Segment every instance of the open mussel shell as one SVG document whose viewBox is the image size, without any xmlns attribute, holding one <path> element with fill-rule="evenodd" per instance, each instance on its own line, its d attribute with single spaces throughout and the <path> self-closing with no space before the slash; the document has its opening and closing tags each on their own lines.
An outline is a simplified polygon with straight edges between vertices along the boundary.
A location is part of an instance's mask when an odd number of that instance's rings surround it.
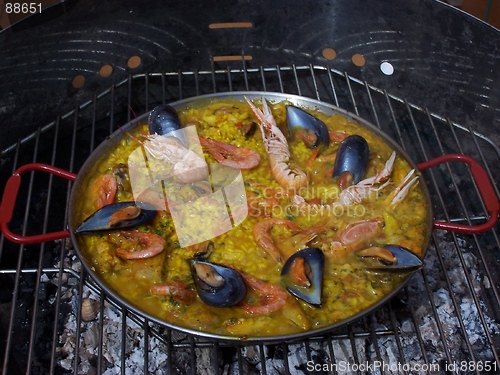
<svg viewBox="0 0 500 375">
<path fill-rule="evenodd" d="M 157 212 L 153 205 L 143 202 L 120 202 L 104 206 L 86 219 L 75 231 L 75 233 L 80 234 L 90 233 L 115 229 L 129 228 L 150 222 L 155 218 Z"/>
<path fill-rule="evenodd" d="M 302 250 L 301 250 L 291 256 L 284 265 L 281 275 L 286 288 L 290 293 L 308 303 L 316 306 L 320 306 L 322 302 L 322 291 L 324 262 L 324 254 L 319 248 L 307 248 Z M 296 284 L 291 274 L 294 263 L 297 258 L 303 258 L 307 277 L 310 284 L 309 286 L 301 286 Z"/>
<path fill-rule="evenodd" d="M 376 252 L 371 252 L 370 258 L 374 258 L 376 260 L 366 265 L 365 269 L 376 272 L 408 273 L 416 271 L 422 268 L 424 264 L 421 259 L 409 250 L 398 245 L 385 245 L 382 249 L 390 252 L 395 259 L 395 262 L 388 262 L 384 260 L 385 256 L 381 257 L 377 256 Z M 355 253 L 361 257 L 369 257 L 360 252 Z"/>
<path fill-rule="evenodd" d="M 310 148 L 315 148 L 321 143 L 328 145 L 329 143 L 329 136 L 327 127 L 322 121 L 303 110 L 294 106 L 288 105 L 286 110 L 287 116 L 287 122 L 290 133 L 293 137 L 298 131 L 312 131 L 313 137 L 308 141 L 304 143 Z"/>
<path fill-rule="evenodd" d="M 339 177 L 344 174 L 349 173 L 352 175 L 351 184 L 356 184 L 361 181 L 365 174 L 368 166 L 369 156 L 369 147 L 367 141 L 362 137 L 358 135 L 351 135 L 342 141 L 337 152 L 334 166 L 333 177 Z"/>
<path fill-rule="evenodd" d="M 150 113 L 148 119 L 148 127 L 150 134 L 156 134 L 166 136 L 170 133 L 180 140 L 184 144 L 186 143 L 184 138 L 182 134 L 178 130 L 182 129 L 182 124 L 178 114 L 176 110 L 171 106 L 167 104 L 163 104 L 155 107 Z"/>
<path fill-rule="evenodd" d="M 226 307 L 233 306 L 241 302 L 246 295 L 247 291 L 244 280 L 238 272 L 231 268 L 221 265 L 199 260 L 192 260 L 190 263 L 192 277 L 199 295 L 203 302 L 210 306 L 221 307 Z"/>
</svg>

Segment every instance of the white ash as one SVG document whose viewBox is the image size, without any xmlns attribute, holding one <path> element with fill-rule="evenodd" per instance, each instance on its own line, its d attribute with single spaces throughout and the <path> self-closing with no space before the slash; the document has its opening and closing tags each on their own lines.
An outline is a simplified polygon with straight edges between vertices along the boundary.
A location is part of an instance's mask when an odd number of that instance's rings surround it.
<svg viewBox="0 0 500 375">
<path fill-rule="evenodd" d="M 481 298 L 482 290 L 491 287 L 488 278 L 482 274 L 478 268 L 479 260 L 468 250 L 466 241 L 457 238 L 464 261 L 464 267 L 460 263 L 454 243 L 446 241 L 443 233 L 437 233 L 437 239 L 449 284 L 443 274 L 436 250 L 433 245 L 429 247 L 424 269 L 425 279 L 419 274 L 414 275 L 407 287 L 408 299 L 403 291 L 398 297 L 408 306 L 413 306 L 414 319 L 408 314 L 399 321 L 398 338 L 394 335 L 380 335 L 375 343 L 369 338 L 354 337 L 355 354 L 352 349 L 351 341 L 347 339 L 337 339 L 332 341 L 333 355 L 331 359 L 326 343 L 309 343 L 309 356 L 304 345 L 289 345 L 285 363 L 282 355 L 270 354 L 268 347 L 263 346 L 265 363 L 260 362 L 261 348 L 257 346 L 248 347 L 241 350 L 243 358 L 241 368 L 237 360 L 225 367 L 224 374 L 254 374 L 262 373 L 262 366 L 265 365 L 267 374 L 278 375 L 290 373 L 296 375 L 310 374 L 306 365 L 309 358 L 316 364 L 327 364 L 325 368 L 339 374 L 353 373 L 352 369 L 344 371 L 342 366 L 361 364 L 369 365 L 380 361 L 388 367 L 384 369 L 374 369 L 373 373 L 384 373 L 397 374 L 401 373 L 401 365 L 405 364 L 414 369 L 421 368 L 422 364 L 440 364 L 442 370 L 447 359 L 446 350 L 453 361 L 471 360 L 471 354 L 464 342 L 465 335 L 477 361 L 493 361 L 494 357 L 486 337 L 485 328 L 493 335 L 500 333 L 500 326 L 488 315 L 488 311 Z M 390 330 L 390 318 L 384 315 L 385 308 L 372 315 L 370 323 L 377 333 Z M 477 296 L 487 327 L 483 327 L 472 294 Z M 465 271 L 470 275 L 471 289 L 465 275 Z M 460 321 L 462 322 L 466 332 L 461 332 Z M 418 339 L 420 334 L 423 344 L 423 349 Z M 423 370 L 411 374 L 429 373 Z M 456 306 L 453 302 L 450 293 L 455 297 Z M 431 301 L 427 295 L 427 289 L 431 294 Z M 432 303 L 437 313 L 437 323 Z"/>
<path fill-rule="evenodd" d="M 259 374 L 264 373 L 265 366 L 265 373 L 271 375 L 282 375 L 289 374 L 294 375 L 323 374 L 332 373 L 332 364 L 337 364 L 335 368 L 335 373 L 342 375 L 352 374 L 352 370 L 349 366 L 364 358 L 365 358 L 365 339 L 355 339 L 355 353 L 353 352 L 350 340 L 344 339 L 331 341 L 334 356 L 334 360 L 329 357 L 327 346 L 325 342 L 310 342 L 308 348 L 302 344 L 286 345 L 286 357 L 281 345 L 275 346 L 271 345 L 262 347 L 255 345 L 241 348 L 242 362 L 241 368 L 236 357 L 233 362 L 225 366 L 223 375 L 251 374 Z M 311 371 L 312 366 L 319 366 L 319 370 Z M 263 364 L 260 359 L 262 354 L 266 359 Z"/>
<path fill-rule="evenodd" d="M 204 375 L 219 373 L 226 375 L 239 374 L 259 374 L 265 372 L 270 375 L 292 374 L 297 375 L 316 373 L 308 370 L 308 360 L 315 364 L 336 365 L 334 373 L 343 374 L 352 373 L 351 369 L 343 369 L 341 365 L 369 364 L 379 360 L 390 367 L 388 371 L 374 371 L 375 374 L 384 373 L 398 374 L 397 366 L 402 363 L 417 366 L 426 363 L 433 364 L 447 362 L 447 352 L 453 361 L 472 360 L 464 343 L 464 335 L 473 350 L 475 360 L 494 360 L 493 355 L 485 334 L 485 328 L 493 335 L 500 333 L 500 327 L 489 315 L 481 297 L 484 290 L 492 287 L 489 279 L 479 269 L 480 260 L 476 258 L 465 240 L 457 238 L 458 250 L 445 232 L 437 231 L 436 235 L 440 253 L 431 244 L 425 257 L 424 278 L 421 273 L 415 274 L 407 286 L 394 300 L 404 305 L 402 315 L 396 319 L 398 334 L 380 334 L 374 342 L 371 336 L 353 334 L 354 341 L 342 337 L 334 339 L 328 344 L 326 338 L 318 342 L 311 340 L 307 347 L 302 343 L 294 345 L 251 345 L 235 348 L 220 346 L 199 347 L 188 335 L 172 331 L 172 346 L 169 353 L 165 342 L 152 335 L 148 335 L 148 372 L 154 374 L 174 373 L 180 375 L 194 373 Z M 78 373 L 95 373 L 99 346 L 102 345 L 103 373 L 109 375 L 121 373 L 122 336 L 122 316 L 120 310 L 105 302 L 103 328 L 99 327 L 99 317 L 91 322 L 82 322 L 80 333 L 80 350 L 78 358 Z M 65 274 L 63 294 L 73 305 L 73 312 L 68 314 L 63 332 L 60 336 L 60 366 L 67 370 L 73 369 L 75 359 L 77 302 L 81 301 L 77 296 L 77 289 L 73 275 Z M 144 330 L 131 319 L 127 319 L 126 330 L 125 357 L 126 374 L 144 373 Z M 390 332 L 394 329 L 387 308 L 382 308 L 369 316 L 369 325 L 374 332 Z M 74 256 L 63 265 L 80 273 L 82 264 Z M 350 326 L 355 332 L 367 332 L 366 322 L 359 321 Z M 100 301 L 100 297 L 85 286 L 82 298 L 90 298 Z M 477 296 L 487 327 L 483 327 L 472 293 Z M 463 267 L 456 252 L 461 252 L 464 262 Z M 460 321 L 464 324 L 466 333 L 461 332 Z M 465 276 L 465 271 L 470 277 L 471 288 Z M 174 369 L 167 368 L 168 359 Z M 99 337 L 102 328 L 102 344 Z M 413 316 L 408 312 L 413 309 Z"/>
<path fill-rule="evenodd" d="M 425 360 L 417 338 L 417 332 L 421 334 L 428 363 L 433 364 L 447 362 L 446 347 L 453 361 L 471 360 L 470 354 L 464 342 L 465 337 L 473 349 L 475 360 L 494 360 L 485 332 L 485 328 L 493 335 L 498 334 L 500 330 L 499 325 L 488 315 L 488 311 L 481 299 L 482 288 L 490 288 L 489 280 L 478 270 L 478 260 L 469 250 L 465 241 L 457 239 L 466 266 L 462 267 L 453 242 L 447 242 L 443 233 L 437 233 L 438 242 L 445 269 L 458 310 L 453 303 L 448 286 L 443 276 L 438 273 L 442 272 L 435 246 L 430 246 L 426 255 L 424 272 L 442 331 L 442 337 L 431 304 L 426 299 L 427 291 L 424 278 L 420 274 L 414 275 L 408 286 L 409 299 L 407 303 L 414 307 L 415 319 L 419 327 L 414 326 L 413 319 L 406 319 L 401 322 L 400 331 L 400 341 L 404 358 L 397 360 L 415 366 L 424 364 Z M 383 347 L 391 352 L 397 352 L 397 347 L 393 338 L 382 337 L 378 341 L 379 347 Z M 487 326 L 483 328 L 472 293 L 478 296 L 480 307 L 484 315 Z M 469 287 L 467 280 L 464 275 L 469 272 L 473 291 Z M 463 323 L 466 333 L 461 332 L 459 318 Z M 444 336 L 445 344 L 441 341 Z"/>
<path fill-rule="evenodd" d="M 89 374 L 96 373 L 97 356 L 101 345 L 103 361 L 102 374 L 107 375 L 121 374 L 122 357 L 122 314 L 120 310 L 105 300 L 102 328 L 99 323 L 100 311 L 96 318 L 89 322 L 81 322 L 78 363 L 78 374 Z M 72 287 L 68 288 L 64 287 L 63 292 L 66 296 L 70 293 L 69 303 L 72 311 L 67 315 L 63 332 L 59 338 L 61 345 L 59 351 L 61 358 L 58 362 L 60 366 L 67 370 L 73 370 L 75 361 L 77 312 L 81 301 L 77 293 L 77 288 Z M 127 318 L 125 329 L 125 374 L 137 374 L 146 373 L 144 368 L 145 348 L 144 342 L 145 338 L 143 327 L 138 325 L 134 320 Z M 193 374 L 191 360 L 193 354 L 196 358 L 195 365 L 195 373 L 201 375 L 212 375 L 216 366 L 211 348 L 207 347 L 197 348 L 192 351 L 184 348 L 173 350 L 172 366 L 177 369 L 176 374 Z M 164 341 L 150 335 L 148 343 L 148 357 L 147 372 L 156 375 L 171 373 L 167 366 L 167 346 Z M 96 294 L 86 286 L 83 286 L 82 299 L 90 298 L 100 302 L 100 296 Z M 189 337 L 184 333 L 172 332 L 172 342 L 178 343 L 189 342 Z M 102 343 L 99 341 L 102 330 Z"/>
<path fill-rule="evenodd" d="M 102 372 L 106 375 L 121 374 L 122 332 L 122 316 L 120 311 L 112 305 L 105 302 L 102 331 L 102 354 L 104 359 Z M 99 351 L 100 337 L 99 313 L 96 319 L 89 322 L 82 322 L 80 329 L 80 343 L 78 361 L 78 374 L 96 373 L 95 365 Z M 127 319 L 126 330 L 125 367 L 125 374 L 132 374 L 145 373 L 144 368 L 144 330 L 131 319 Z M 71 300 L 73 307 L 72 312 L 67 315 L 64 330 L 59 339 L 62 345 L 60 352 L 62 358 L 58 362 L 60 366 L 67 370 L 73 369 L 75 360 L 77 312 L 79 299 L 74 289 L 72 289 L 74 294 Z M 159 374 L 166 373 L 166 346 L 155 337 L 149 337 L 148 348 L 148 373 Z M 82 297 L 94 299 L 99 301 L 100 297 L 96 295 L 88 288 L 84 287 Z"/>
<path fill-rule="evenodd" d="M 177 349 L 173 355 L 174 366 L 179 374 L 189 374 L 193 373 L 199 375 L 210 375 L 215 374 L 215 370 L 221 366 L 221 363 L 216 363 L 215 356 L 215 348 L 205 347 L 200 348 L 195 347 L 193 352 L 191 349 Z M 192 355 L 196 358 L 194 371 L 192 365 Z"/>
</svg>

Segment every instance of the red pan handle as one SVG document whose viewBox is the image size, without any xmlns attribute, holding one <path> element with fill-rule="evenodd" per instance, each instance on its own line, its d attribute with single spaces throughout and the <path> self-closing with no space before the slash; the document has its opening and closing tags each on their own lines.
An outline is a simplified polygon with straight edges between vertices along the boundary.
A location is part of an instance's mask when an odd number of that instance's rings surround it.
<svg viewBox="0 0 500 375">
<path fill-rule="evenodd" d="M 5 188 L 0 206 L 0 228 L 6 238 L 13 242 L 21 244 L 32 244 L 60 239 L 69 237 L 70 234 L 68 230 L 61 231 L 29 236 L 24 236 L 13 233 L 8 226 L 9 222 L 11 221 L 21 181 L 21 175 L 27 172 L 34 171 L 41 171 L 45 172 L 74 181 L 76 177 L 76 174 L 48 165 L 40 163 L 31 163 L 20 167 L 15 172 L 8 180 Z"/>
<path fill-rule="evenodd" d="M 475 160 L 468 156 L 461 154 L 447 154 L 425 162 L 418 164 L 418 167 L 421 171 L 449 161 L 460 161 L 468 164 L 472 173 L 474 179 L 479 189 L 480 194 L 490 215 L 489 221 L 479 225 L 468 225 L 439 221 L 435 220 L 433 224 L 435 228 L 457 232 L 471 234 L 484 232 L 490 229 L 496 224 L 498 217 L 498 213 L 500 209 L 500 205 L 490 180 L 488 177 L 486 172 Z"/>
</svg>

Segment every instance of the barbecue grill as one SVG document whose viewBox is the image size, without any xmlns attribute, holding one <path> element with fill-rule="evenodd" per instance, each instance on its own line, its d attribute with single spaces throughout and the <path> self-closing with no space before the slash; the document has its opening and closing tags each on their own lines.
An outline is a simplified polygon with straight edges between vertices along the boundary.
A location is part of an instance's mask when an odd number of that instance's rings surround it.
<svg viewBox="0 0 500 375">
<path fill-rule="evenodd" d="M 3 374 L 26 373 L 82 373 L 277 374 L 342 373 L 500 373 L 499 224 L 483 234 L 460 234 L 435 230 L 425 261 L 425 267 L 413 275 L 407 287 L 385 305 L 361 319 L 326 334 L 292 342 L 250 344 L 207 340 L 159 326 L 132 312 L 107 296 L 86 274 L 68 239 L 33 245 L 16 245 L 0 237 L 0 331 Z M 213 92 L 259 90 L 303 95 L 336 105 L 368 120 L 401 144 L 416 164 L 447 153 L 463 153 L 471 156 L 484 167 L 499 197 L 500 151 L 491 132 L 479 127 L 465 126 L 436 111 L 336 68 L 335 63 L 266 65 L 254 66 L 243 54 L 237 63 L 212 63 L 208 69 L 185 69 L 131 74 L 107 88 L 80 100 L 72 109 L 58 115 L 1 152 L 2 170 L 0 186 L 4 186 L 6 178 L 21 165 L 33 162 L 52 164 L 76 173 L 95 147 L 121 125 L 159 104 Z M 60 230 L 65 224 L 71 182 L 34 172 L 23 177 L 16 210 L 9 226 L 14 232 L 27 235 Z M 423 172 L 430 191 L 436 219 L 468 224 L 482 223 L 489 218 L 468 167 L 450 163 Z M 82 301 L 87 301 L 95 312 L 95 319 L 82 320 Z"/>
</svg>

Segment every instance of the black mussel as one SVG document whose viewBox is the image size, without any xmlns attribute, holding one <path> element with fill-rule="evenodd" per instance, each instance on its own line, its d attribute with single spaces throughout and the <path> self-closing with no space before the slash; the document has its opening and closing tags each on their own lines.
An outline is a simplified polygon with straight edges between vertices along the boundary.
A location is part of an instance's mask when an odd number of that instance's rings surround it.
<svg viewBox="0 0 500 375">
<path fill-rule="evenodd" d="M 257 129 L 257 123 L 252 121 L 241 126 L 240 131 L 242 132 L 246 139 L 248 139 L 252 137 Z"/>
<path fill-rule="evenodd" d="M 324 262 L 324 254 L 319 248 L 306 248 L 292 255 L 286 262 L 282 270 L 283 281 L 288 291 L 295 296 L 310 304 L 318 306 L 321 305 Z"/>
<path fill-rule="evenodd" d="M 356 252 L 356 255 L 365 258 L 369 257 L 375 259 L 374 263 L 367 264 L 365 268 L 368 270 L 379 272 L 387 272 L 404 273 L 416 271 L 423 267 L 423 263 L 421 259 L 409 250 L 398 245 L 386 245 L 383 247 L 374 247 L 361 250 Z"/>
<path fill-rule="evenodd" d="M 156 216 L 157 212 L 153 205 L 143 202 L 120 202 L 104 206 L 86 219 L 74 232 L 82 234 L 115 229 L 128 228 L 147 223 L 153 220 Z"/>
<path fill-rule="evenodd" d="M 203 302 L 210 306 L 221 307 L 226 307 L 233 306 L 241 302 L 244 298 L 247 292 L 246 286 L 243 279 L 239 273 L 233 269 L 225 266 L 195 259 L 191 261 L 191 273 L 198 293 Z"/>
<path fill-rule="evenodd" d="M 369 147 L 367 141 L 362 137 L 358 135 L 351 135 L 342 141 L 337 152 L 334 166 L 333 177 L 339 177 L 338 182 L 341 189 L 344 189 L 349 186 L 360 182 L 365 175 L 369 160 Z"/>
<path fill-rule="evenodd" d="M 148 120 L 148 127 L 150 134 L 166 135 L 172 132 L 182 129 L 182 124 L 178 114 L 176 110 L 171 106 L 167 104 L 163 104 L 157 106 L 150 112 Z M 174 135 L 185 144 L 184 139 L 182 140 L 177 131 Z"/>
<path fill-rule="evenodd" d="M 298 137 L 310 148 L 316 148 L 321 143 L 328 145 L 329 143 L 329 136 L 327 127 L 322 121 L 303 110 L 297 107 L 289 105 L 286 110 L 288 127 L 292 137 Z"/>
</svg>

